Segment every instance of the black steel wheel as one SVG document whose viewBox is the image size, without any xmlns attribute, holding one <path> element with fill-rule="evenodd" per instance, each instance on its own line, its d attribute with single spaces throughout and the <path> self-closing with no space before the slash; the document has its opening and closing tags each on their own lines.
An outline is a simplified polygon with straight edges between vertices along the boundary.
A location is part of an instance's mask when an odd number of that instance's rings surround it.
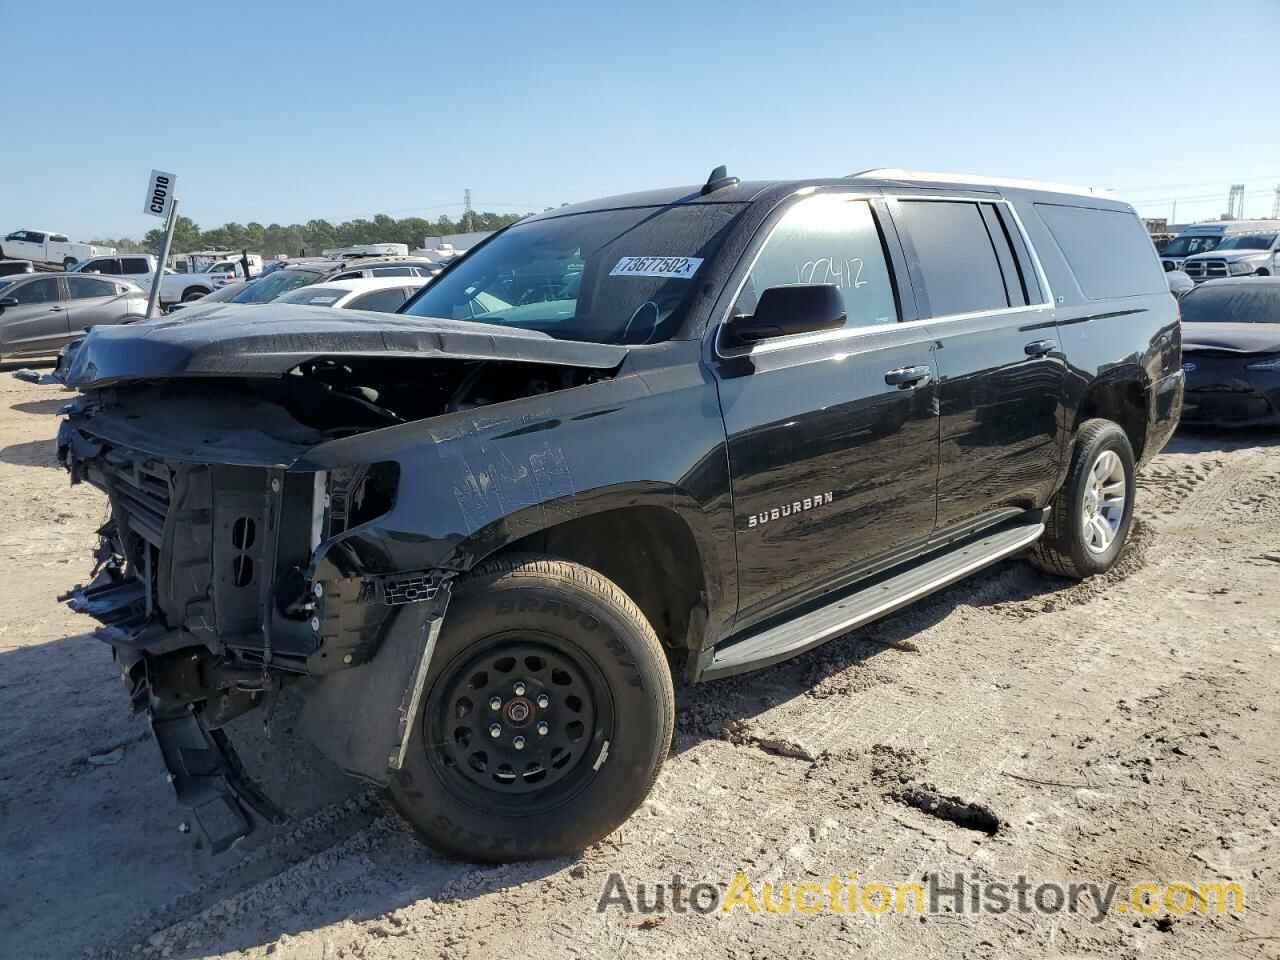
<svg viewBox="0 0 1280 960">
<path fill-rule="evenodd" d="M 607 683 L 589 655 L 576 655 L 553 637 L 518 634 L 490 637 L 477 652 L 460 655 L 445 670 L 428 700 L 435 708 L 422 718 L 429 726 L 424 741 L 429 759 L 446 785 L 468 799 L 520 813 L 548 809 L 573 797 L 590 772 L 591 761 L 613 737 L 614 715 Z"/>
<path fill-rule="evenodd" d="M 403 767 L 390 786 L 397 807 L 433 847 L 449 855 L 473 861 L 496 862 L 557 856 L 575 853 L 616 829 L 639 805 L 651 789 L 670 744 L 674 722 L 672 682 L 664 651 L 646 617 L 615 584 L 589 568 L 565 561 L 525 556 L 490 563 L 457 582 L 431 664 L 424 694 Z"/>
</svg>

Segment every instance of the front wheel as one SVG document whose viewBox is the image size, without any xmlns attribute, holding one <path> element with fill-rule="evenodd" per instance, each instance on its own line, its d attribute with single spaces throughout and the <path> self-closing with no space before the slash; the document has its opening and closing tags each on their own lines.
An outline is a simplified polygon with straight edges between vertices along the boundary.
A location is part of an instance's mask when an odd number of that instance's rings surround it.
<svg viewBox="0 0 1280 960">
<path fill-rule="evenodd" d="M 64 258 L 63 265 L 64 271 L 70 272 L 77 264 L 77 259 L 70 257 Z"/>
<path fill-rule="evenodd" d="M 201 288 L 190 288 L 184 291 L 181 299 L 184 303 L 197 300 L 207 295 L 208 291 Z"/>
<path fill-rule="evenodd" d="M 432 661 L 420 715 L 416 719 L 404 766 L 390 786 L 393 802 L 430 844 L 447 855 L 477 862 L 502 862 L 569 855 L 604 837 L 626 820 L 650 792 L 670 745 L 674 722 L 672 681 L 664 652 L 647 618 L 617 586 L 594 570 L 566 561 L 527 556 L 487 564 L 457 584 Z"/>
<path fill-rule="evenodd" d="M 1031 556 L 1033 564 L 1049 573 L 1080 579 L 1106 572 L 1115 564 L 1122 551 L 1131 526 L 1136 488 L 1134 455 L 1126 433 L 1117 423 L 1103 419 L 1090 419 L 1077 432 L 1072 461 L 1066 482 L 1053 501 L 1045 532 Z"/>
</svg>

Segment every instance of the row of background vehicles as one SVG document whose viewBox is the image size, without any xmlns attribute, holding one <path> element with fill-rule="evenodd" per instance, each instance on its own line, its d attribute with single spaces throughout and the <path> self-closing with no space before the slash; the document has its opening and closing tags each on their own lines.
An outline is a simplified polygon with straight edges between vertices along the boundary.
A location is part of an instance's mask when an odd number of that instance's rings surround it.
<svg viewBox="0 0 1280 960">
<path fill-rule="evenodd" d="M 46 273 L 32 271 L 0 276 L 0 360 L 51 355 L 78 340 L 92 327 L 136 322 L 145 319 L 149 287 L 155 275 L 156 258 L 142 255 L 106 255 L 90 258 L 70 272 Z M 393 313 L 421 286 L 443 269 L 444 263 L 423 257 L 393 257 L 314 258 L 286 262 L 247 281 L 237 260 L 233 269 L 219 270 L 227 261 L 213 262 L 200 273 L 182 273 L 167 268 L 161 275 L 161 303 L 170 314 L 198 307 L 192 314 L 270 301 L 324 283 L 324 289 L 302 294 L 292 303 Z"/>
<path fill-rule="evenodd" d="M 1187 380 L 1181 422 L 1190 426 L 1219 427 L 1270 426 L 1280 424 L 1280 220 L 1266 219 L 1197 224 L 1184 229 L 1159 252 L 1171 291 L 1180 298 L 1184 365 Z"/>
</svg>

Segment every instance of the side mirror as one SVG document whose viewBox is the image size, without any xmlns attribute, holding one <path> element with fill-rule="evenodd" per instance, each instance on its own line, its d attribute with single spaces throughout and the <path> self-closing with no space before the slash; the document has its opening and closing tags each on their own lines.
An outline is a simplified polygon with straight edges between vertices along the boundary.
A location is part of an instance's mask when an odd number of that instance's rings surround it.
<svg viewBox="0 0 1280 960">
<path fill-rule="evenodd" d="M 839 289 L 832 284 L 796 285 L 769 287 L 760 296 L 754 315 L 735 315 L 724 330 L 725 341 L 734 346 L 742 346 L 773 338 L 840 328 L 847 321 L 847 312 Z"/>
<path fill-rule="evenodd" d="M 14 297 L 5 297 L 0 299 L 0 314 L 8 307 L 15 307 L 19 305 L 19 301 Z"/>
</svg>

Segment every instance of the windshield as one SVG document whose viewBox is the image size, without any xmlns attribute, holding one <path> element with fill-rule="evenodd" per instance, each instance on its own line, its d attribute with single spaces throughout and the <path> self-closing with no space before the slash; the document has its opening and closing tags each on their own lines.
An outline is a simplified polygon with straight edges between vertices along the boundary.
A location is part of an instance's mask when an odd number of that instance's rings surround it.
<svg viewBox="0 0 1280 960">
<path fill-rule="evenodd" d="M 472 253 L 425 288 L 400 311 L 405 314 L 459 320 L 472 320 L 544 332 L 559 339 L 626 344 L 652 343 L 670 338 L 679 328 L 705 262 L 714 257 L 744 206 L 740 204 L 689 204 L 676 206 L 623 209 L 570 215 L 513 226 Z"/>
<path fill-rule="evenodd" d="M 1276 233 L 1270 234 L 1246 234 L 1231 236 L 1225 239 L 1216 249 L 1220 251 L 1231 250 L 1268 250 L 1276 240 Z"/>
<path fill-rule="evenodd" d="M 320 274 L 310 271 L 285 269 L 261 277 L 246 285 L 230 302 L 242 304 L 258 304 L 268 302 L 291 290 L 317 282 L 321 278 Z"/>
<path fill-rule="evenodd" d="M 344 297 L 348 296 L 352 291 L 339 287 L 317 286 L 312 285 L 278 298 L 280 302 L 320 306 L 332 306 Z"/>
<path fill-rule="evenodd" d="M 1164 256 L 1183 257 L 1214 250 L 1222 239 L 1221 235 L 1205 236 L 1184 236 L 1175 237 L 1162 252 Z"/>
<path fill-rule="evenodd" d="M 1219 286 L 1208 285 L 1200 287 L 1183 297 L 1180 303 L 1182 321 L 1196 323 L 1265 323 L 1280 324 L 1280 285 L 1274 284 L 1235 284 Z"/>
</svg>

